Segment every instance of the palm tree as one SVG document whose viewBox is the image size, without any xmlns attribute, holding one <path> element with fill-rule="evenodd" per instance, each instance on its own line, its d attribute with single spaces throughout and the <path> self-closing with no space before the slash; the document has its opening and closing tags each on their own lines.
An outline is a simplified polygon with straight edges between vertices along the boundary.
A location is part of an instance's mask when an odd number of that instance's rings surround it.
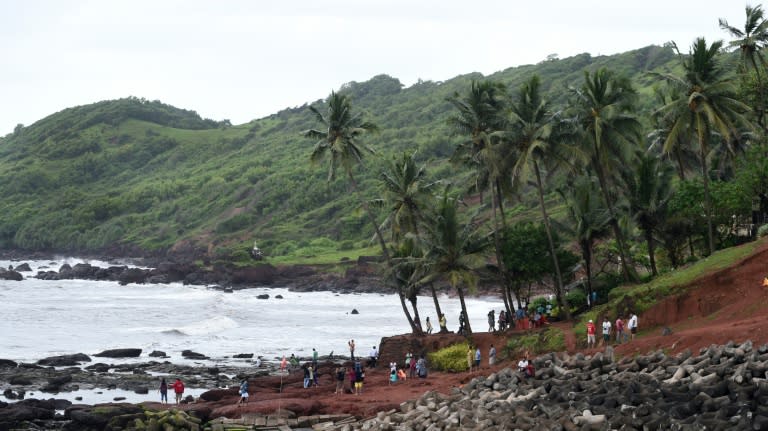
<svg viewBox="0 0 768 431">
<path fill-rule="evenodd" d="M 599 187 L 591 177 L 581 176 L 564 188 L 559 188 L 558 192 L 567 203 L 568 213 L 573 223 L 574 236 L 581 252 L 587 279 L 587 293 L 592 293 L 592 262 L 594 245 L 597 240 L 608 235 L 610 228 L 610 214 L 600 200 L 597 189 Z"/>
<path fill-rule="evenodd" d="M 542 99 L 540 92 L 540 78 L 535 75 L 521 86 L 517 101 L 511 105 L 511 117 L 510 128 L 512 141 L 518 155 L 516 162 L 512 169 L 513 184 L 525 184 L 531 175 L 535 177 L 543 223 L 547 236 L 550 254 L 555 271 L 555 292 L 558 305 L 564 312 L 565 319 L 570 321 L 570 311 L 564 304 L 563 284 L 561 271 L 555 248 L 550 220 L 546 209 L 540 164 L 556 159 L 554 155 L 557 143 L 557 139 L 555 131 L 558 120 L 550 110 L 548 102 Z"/>
<path fill-rule="evenodd" d="M 714 132 L 719 133 L 724 146 L 714 146 L 718 149 L 730 151 L 732 140 L 739 136 L 737 126 L 746 123 L 743 114 L 750 109 L 735 97 L 735 87 L 724 75 L 724 71 L 716 61 L 716 57 L 722 46 L 722 41 L 717 41 L 708 46 L 704 38 L 696 38 L 687 57 L 678 52 L 684 72 L 683 76 L 662 75 L 672 86 L 678 88 L 680 96 L 660 109 L 668 116 L 673 125 L 665 141 L 664 150 L 669 153 L 679 139 L 689 138 L 697 143 L 698 154 L 704 188 L 705 217 L 707 221 L 708 250 L 710 255 L 715 250 L 711 198 L 709 188 L 709 174 L 708 159 L 711 155 L 710 150 L 710 141 Z"/>
<path fill-rule="evenodd" d="M 454 163 L 460 162 L 468 166 L 475 171 L 475 181 L 474 188 L 479 192 L 482 200 L 482 191 L 490 184 L 494 208 L 498 208 L 503 220 L 502 184 L 500 170 L 504 163 L 499 159 L 498 149 L 494 148 L 493 133 L 503 129 L 505 120 L 505 102 L 504 98 L 505 86 L 497 82 L 487 80 L 483 81 L 472 81 L 469 92 L 463 96 L 456 92 L 447 100 L 455 107 L 457 112 L 448 119 L 448 124 L 456 134 L 469 135 L 470 140 L 462 143 L 457 147 L 452 157 Z"/>
<path fill-rule="evenodd" d="M 425 221 L 425 210 L 428 204 L 427 200 L 432 197 L 433 190 L 439 182 L 431 182 L 427 180 L 426 166 L 416 164 L 415 152 L 410 154 L 404 153 L 399 157 L 393 157 L 386 165 L 380 176 L 384 191 L 384 198 L 376 201 L 376 205 L 389 205 L 389 214 L 380 228 L 384 229 L 389 228 L 393 242 L 399 244 L 398 250 L 395 257 L 396 265 L 401 267 L 395 277 L 404 287 L 407 292 L 418 292 L 418 272 L 412 260 L 421 256 L 421 252 L 409 236 L 419 237 L 419 226 Z M 430 289 L 437 315 L 442 315 L 437 293 L 433 283 L 429 283 Z M 415 305 L 415 295 L 406 295 L 413 304 L 415 320 L 420 323 Z"/>
<path fill-rule="evenodd" d="M 334 179 L 336 171 L 340 166 L 347 175 L 354 192 L 359 195 L 359 191 L 353 173 L 353 166 L 363 162 L 363 149 L 374 154 L 374 150 L 369 147 L 361 147 L 360 138 L 364 133 L 379 131 L 375 124 L 363 120 L 361 114 L 352 113 L 351 101 L 349 97 L 332 91 L 328 101 L 327 115 L 323 115 L 319 110 L 312 106 L 308 107 L 319 123 L 323 124 L 323 130 L 312 129 L 302 132 L 304 136 L 317 141 L 310 157 L 311 163 L 316 163 L 322 160 L 328 154 L 330 158 L 328 180 Z M 361 203 L 374 227 L 385 261 L 389 262 L 389 255 L 386 244 L 373 214 L 366 200 L 361 199 Z"/>
<path fill-rule="evenodd" d="M 475 268 L 481 264 L 481 255 L 486 246 L 486 241 L 478 233 L 477 227 L 471 219 L 465 223 L 461 222 L 458 209 L 459 202 L 449 196 L 449 188 L 447 186 L 443 196 L 438 198 L 434 214 L 430 218 L 429 223 L 425 223 L 422 238 L 425 254 L 423 263 L 426 270 L 426 275 L 421 282 L 431 282 L 439 278 L 445 277 L 452 288 L 457 290 L 463 315 L 468 317 L 464 294 L 464 288 L 473 289 L 477 281 Z M 472 334 L 469 318 L 466 322 L 467 333 Z"/>
<path fill-rule="evenodd" d="M 655 245 L 654 236 L 656 229 L 666 220 L 667 205 L 674 192 L 672 184 L 672 171 L 671 167 L 652 154 L 639 152 L 635 162 L 631 164 L 631 168 L 621 171 L 632 216 L 635 221 L 644 234 L 648 250 L 652 274 L 657 277 L 658 273 L 655 258 Z"/>
<path fill-rule="evenodd" d="M 765 109 L 764 100 L 764 93 L 760 71 L 766 67 L 766 60 L 761 51 L 765 47 L 768 40 L 768 22 L 764 17 L 764 12 L 761 5 L 753 7 L 748 4 L 745 8 L 746 16 L 746 20 L 743 30 L 729 25 L 726 19 L 719 19 L 719 23 L 720 27 L 736 39 L 729 42 L 729 46 L 735 49 L 739 49 L 741 53 L 742 63 L 742 70 L 746 73 L 750 68 L 755 71 L 758 83 L 758 96 L 757 117 L 758 124 L 765 129 L 764 118 L 764 113 Z"/>
<path fill-rule="evenodd" d="M 638 277 L 632 263 L 623 233 L 620 227 L 615 207 L 614 191 L 611 187 L 615 168 L 624 164 L 629 150 L 640 141 L 641 124 L 631 113 L 636 94 L 627 79 L 617 76 L 603 67 L 591 74 L 585 70 L 585 84 L 578 90 L 574 90 L 575 99 L 573 103 L 576 122 L 582 135 L 584 151 L 588 158 L 588 166 L 597 177 L 602 195 L 611 218 L 610 223 L 617 241 L 624 278 L 629 281 L 637 281 Z"/>
</svg>

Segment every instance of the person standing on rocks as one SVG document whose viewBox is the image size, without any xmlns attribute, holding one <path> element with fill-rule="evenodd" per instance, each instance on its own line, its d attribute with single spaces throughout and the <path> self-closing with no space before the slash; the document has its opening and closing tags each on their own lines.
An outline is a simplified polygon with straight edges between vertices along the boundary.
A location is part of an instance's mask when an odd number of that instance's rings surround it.
<svg viewBox="0 0 768 431">
<path fill-rule="evenodd" d="M 163 377 L 160 384 L 159 391 L 161 398 L 161 404 L 167 404 L 168 402 L 167 394 L 168 390 L 168 386 L 166 381 L 164 377 Z"/>
<path fill-rule="evenodd" d="M 491 366 L 495 365 L 496 357 L 496 349 L 492 343 L 491 346 L 489 350 L 489 366 Z"/>
<path fill-rule="evenodd" d="M 633 341 L 637 332 L 638 324 L 638 318 L 636 314 L 631 312 L 631 316 L 628 325 L 630 333 L 630 340 Z"/>
<path fill-rule="evenodd" d="M 488 332 L 491 333 L 495 332 L 495 310 L 491 309 L 488 313 L 488 320 L 489 328 Z"/>
<path fill-rule="evenodd" d="M 419 378 L 426 378 L 427 376 L 427 365 L 426 360 L 423 354 L 422 354 L 416 364 L 417 372 Z"/>
<path fill-rule="evenodd" d="M 360 395 L 362 393 L 365 374 L 363 370 L 358 368 L 355 372 L 355 384 L 354 386 L 356 395 Z"/>
<path fill-rule="evenodd" d="M 372 348 L 370 352 L 369 353 L 369 362 L 368 364 L 369 368 L 375 368 L 376 366 L 377 361 L 378 357 L 378 351 L 376 350 L 376 346 L 372 346 Z"/>
<path fill-rule="evenodd" d="M 590 319 L 587 324 L 587 342 L 588 348 L 594 348 L 595 346 L 595 338 L 596 328 L 592 320 Z"/>
<path fill-rule="evenodd" d="M 343 392 L 344 381 L 347 373 L 345 367 L 337 367 L 335 372 L 336 376 L 336 386 L 335 393 L 337 396 Z"/>
<path fill-rule="evenodd" d="M 318 363 L 319 355 L 315 348 L 313 348 L 312 351 L 313 351 L 312 356 L 312 365 L 315 370 L 317 369 Z"/>
<path fill-rule="evenodd" d="M 609 343 L 610 339 L 611 328 L 611 324 L 607 316 L 605 316 L 602 325 L 603 344 L 606 345 Z"/>
<path fill-rule="evenodd" d="M 354 353 L 355 349 L 355 343 L 354 339 L 351 339 L 348 343 L 350 353 L 351 361 L 355 361 L 355 357 Z"/>
<path fill-rule="evenodd" d="M 621 344 L 624 333 L 624 323 L 619 314 L 615 322 L 616 338 L 616 342 Z"/>
<path fill-rule="evenodd" d="M 427 334 L 431 334 L 433 330 L 433 328 L 429 318 L 429 316 L 426 317 L 426 322 Z"/>
<path fill-rule="evenodd" d="M 174 382 L 172 386 L 174 390 L 175 396 L 175 400 L 177 405 L 181 403 L 183 396 L 184 390 L 185 388 L 183 383 L 178 377 L 175 382 Z"/>
<path fill-rule="evenodd" d="M 415 356 L 412 356 L 410 360 L 409 367 L 409 375 L 412 379 L 416 377 L 417 371 L 417 362 Z"/>
</svg>

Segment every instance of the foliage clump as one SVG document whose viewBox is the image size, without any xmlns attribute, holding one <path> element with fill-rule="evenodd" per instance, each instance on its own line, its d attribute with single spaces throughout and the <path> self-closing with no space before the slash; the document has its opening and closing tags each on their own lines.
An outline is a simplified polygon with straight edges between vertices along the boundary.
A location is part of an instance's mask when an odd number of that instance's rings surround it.
<svg viewBox="0 0 768 431">
<path fill-rule="evenodd" d="M 436 370 L 453 372 L 466 371 L 468 368 L 467 359 L 467 352 L 470 344 L 466 343 L 455 344 L 450 346 L 428 354 L 428 358 L 431 368 Z"/>
<path fill-rule="evenodd" d="M 537 354 L 565 350 L 565 337 L 563 331 L 554 327 L 548 327 L 543 331 L 536 333 L 513 337 L 509 339 L 503 350 L 506 357 L 512 357 L 521 356 L 526 351 L 531 354 Z"/>
</svg>

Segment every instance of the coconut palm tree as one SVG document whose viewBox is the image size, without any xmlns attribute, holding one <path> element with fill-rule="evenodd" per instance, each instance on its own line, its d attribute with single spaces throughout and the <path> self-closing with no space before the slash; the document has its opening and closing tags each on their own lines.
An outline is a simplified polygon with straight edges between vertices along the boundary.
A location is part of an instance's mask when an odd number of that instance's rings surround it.
<svg viewBox="0 0 768 431">
<path fill-rule="evenodd" d="M 664 163 L 655 155 L 643 152 L 638 152 L 635 162 L 627 166 L 629 168 L 622 171 L 622 176 L 625 188 L 625 194 L 629 203 L 631 215 L 639 228 L 643 231 L 647 246 L 652 274 L 657 277 L 658 273 L 655 258 L 655 245 L 654 236 L 656 229 L 666 220 L 667 205 L 674 192 L 674 188 L 672 184 L 672 167 Z"/>
<path fill-rule="evenodd" d="M 574 98 L 572 105 L 576 123 L 580 132 L 584 151 L 588 159 L 588 167 L 597 177 L 602 195 L 611 218 L 610 223 L 618 245 L 622 269 L 625 279 L 629 281 L 637 281 L 638 277 L 630 257 L 624 235 L 620 227 L 615 205 L 615 191 L 612 187 L 614 172 L 618 166 L 624 165 L 630 151 L 640 140 L 641 125 L 635 116 L 631 114 L 636 95 L 628 80 L 603 68 L 591 73 L 584 71 L 585 82 L 579 90 L 573 90 Z"/>
<path fill-rule="evenodd" d="M 768 22 L 764 17 L 764 12 L 761 5 L 755 6 L 746 5 L 745 9 L 746 19 L 743 30 L 732 26 L 724 19 L 719 19 L 719 26 L 736 39 L 729 42 L 728 46 L 741 52 L 741 68 L 744 73 L 751 69 L 755 71 L 758 85 L 758 105 L 756 109 L 758 124 L 765 129 L 764 116 L 765 107 L 764 100 L 764 92 L 761 72 L 766 68 L 766 60 L 762 52 L 768 42 Z"/>
<path fill-rule="evenodd" d="M 486 240 L 478 233 L 478 229 L 472 219 L 467 222 L 460 221 L 459 206 L 459 201 L 449 196 L 451 188 L 447 187 L 442 196 L 437 198 L 436 207 L 428 222 L 423 227 L 422 240 L 425 254 L 423 264 L 427 274 L 421 281 L 425 283 L 432 282 L 440 278 L 445 278 L 451 287 L 457 291 L 464 316 L 468 316 L 465 301 L 464 288 L 473 289 L 477 282 L 477 275 L 474 269 L 482 263 L 482 254 L 487 244 Z M 466 324 L 467 333 L 471 334 L 471 326 L 468 318 Z"/>
<path fill-rule="evenodd" d="M 599 185 L 595 183 L 593 178 L 586 176 L 580 176 L 566 186 L 558 189 L 559 193 L 567 203 L 568 214 L 572 222 L 574 237 L 579 246 L 586 274 L 587 293 L 592 293 L 592 264 L 594 245 L 597 240 L 606 237 L 610 230 L 611 215 L 601 200 L 598 193 Z"/>
<path fill-rule="evenodd" d="M 508 128 L 512 142 L 518 156 L 511 172 L 513 183 L 517 185 L 525 184 L 532 175 L 534 177 L 539 200 L 543 223 L 547 236 L 550 254 L 555 272 L 555 294 L 558 305 L 564 312 L 564 318 L 570 321 L 570 311 L 564 306 L 563 279 L 555 248 L 550 220 L 544 200 L 544 190 L 540 165 L 558 159 L 555 156 L 558 139 L 556 131 L 559 120 L 551 111 L 548 102 L 543 99 L 540 92 L 540 79 L 536 74 L 521 86 L 517 99 L 511 106 L 511 120 Z"/>
<path fill-rule="evenodd" d="M 360 139 L 364 134 L 378 131 L 377 126 L 370 122 L 364 121 L 360 113 L 353 113 L 350 97 L 332 91 L 328 99 L 327 114 L 323 114 L 313 106 L 308 107 L 323 127 L 323 130 L 311 129 L 303 132 L 303 136 L 316 140 L 310 159 L 313 164 L 319 162 L 327 155 L 330 159 L 328 174 L 329 181 L 335 178 L 336 171 L 341 168 L 347 176 L 354 192 L 359 195 L 358 187 L 353 174 L 353 167 L 358 164 L 362 164 L 364 151 L 374 153 L 373 149 L 361 144 Z M 372 223 L 385 260 L 389 262 L 389 253 L 383 236 L 367 201 L 361 198 L 362 205 Z"/>
<path fill-rule="evenodd" d="M 410 154 L 404 153 L 389 160 L 380 175 L 381 182 L 383 187 L 383 199 L 374 201 L 378 206 L 389 206 L 389 213 L 380 229 L 390 229 L 392 241 L 398 245 L 395 258 L 395 265 L 401 267 L 395 277 L 407 292 L 418 292 L 420 275 L 417 267 L 411 262 L 421 256 L 421 250 L 414 242 L 412 237 L 418 237 L 420 233 L 419 226 L 424 223 L 426 207 L 433 196 L 433 192 L 439 183 L 427 180 L 426 165 L 419 166 L 415 158 L 416 152 Z M 428 283 L 436 310 L 437 316 L 443 315 L 433 283 Z M 413 304 L 415 320 L 419 322 L 418 311 L 415 307 L 415 295 L 406 295 Z"/>
<path fill-rule="evenodd" d="M 711 198 L 709 188 L 709 168 L 708 159 L 712 156 L 710 149 L 715 148 L 721 151 L 732 151 L 731 142 L 739 136 L 739 126 L 747 123 L 743 115 L 750 109 L 735 97 L 736 91 L 731 81 L 726 78 L 725 72 L 718 63 L 716 57 L 722 46 L 722 41 L 717 41 L 708 46 L 704 38 L 697 38 L 692 45 L 688 56 L 684 56 L 678 51 L 684 73 L 683 76 L 661 75 L 673 87 L 677 87 L 679 96 L 660 109 L 669 117 L 673 125 L 665 141 L 664 150 L 668 153 L 681 138 L 696 143 L 704 188 L 704 206 L 707 223 L 708 250 L 710 255 L 715 249 Z M 711 146 L 712 137 L 715 132 L 720 135 L 722 145 Z"/>
</svg>

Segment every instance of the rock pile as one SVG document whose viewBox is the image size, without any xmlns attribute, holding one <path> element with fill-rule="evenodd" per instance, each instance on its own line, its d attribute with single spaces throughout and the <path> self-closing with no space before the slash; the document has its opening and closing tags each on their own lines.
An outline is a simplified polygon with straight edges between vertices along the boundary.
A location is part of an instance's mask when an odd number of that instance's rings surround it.
<svg viewBox="0 0 768 431">
<path fill-rule="evenodd" d="M 374 418 L 351 424 L 340 424 L 324 428 L 330 430 L 485 430 L 646 430 L 669 429 L 685 430 L 768 429 L 768 344 L 756 348 L 748 341 L 739 345 L 733 343 L 702 349 L 696 357 L 689 351 L 676 356 L 669 356 L 660 351 L 651 354 L 614 360 L 611 347 L 592 356 L 548 354 L 535 359 L 535 376 L 526 379 L 516 370 L 507 368 L 485 377 L 476 378 L 461 388 L 456 388 L 449 396 L 430 391 L 417 400 L 403 403 L 399 411 L 381 412 Z"/>
</svg>

